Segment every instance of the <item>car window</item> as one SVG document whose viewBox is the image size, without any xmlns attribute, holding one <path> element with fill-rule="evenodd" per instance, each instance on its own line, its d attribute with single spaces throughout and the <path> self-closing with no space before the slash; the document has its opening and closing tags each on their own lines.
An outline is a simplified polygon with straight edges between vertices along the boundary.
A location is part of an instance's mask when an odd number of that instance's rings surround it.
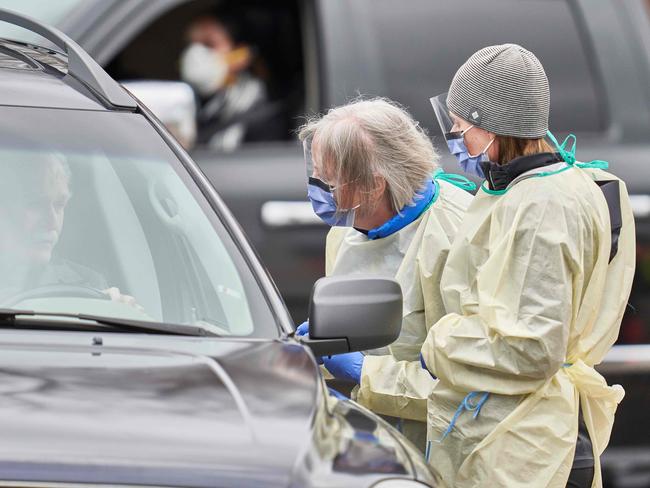
<svg viewBox="0 0 650 488">
<path fill-rule="evenodd" d="M 81 4 L 82 0 L 0 0 L 0 8 L 12 10 L 34 18 L 48 25 L 56 25 Z M 39 35 L 19 27 L 0 22 L 0 37 L 27 42 L 42 41 Z"/>
<path fill-rule="evenodd" d="M 244 145 L 289 140 L 304 110 L 304 77 L 299 2 L 282 0 L 253 1 L 245 0 L 188 0 L 168 8 L 163 8 L 139 27 L 136 34 L 120 51 L 111 55 L 105 69 L 113 78 L 123 82 L 137 80 L 172 80 L 187 82 L 195 92 L 197 105 L 197 130 L 196 145 L 218 152 L 230 152 Z M 154 104 L 151 108 L 163 123 L 167 123 L 167 114 Z M 229 59 L 230 72 L 226 79 L 223 62 Z M 161 38 L 165 42 L 161 51 Z M 215 58 L 223 61 L 215 64 Z"/>
<path fill-rule="evenodd" d="M 551 88 L 551 129 L 557 131 L 600 131 L 605 125 L 603 102 L 597 88 L 598 74 L 592 69 L 586 48 L 568 3 L 563 0 L 548 1 L 530 0 L 460 0 L 452 2 L 431 2 L 427 0 L 410 0 L 408 8 L 391 0 L 372 0 L 365 11 L 373 28 L 375 42 L 381 55 L 381 65 L 386 93 L 375 95 L 386 95 L 406 105 L 417 119 L 436 134 L 433 113 L 428 101 L 430 97 L 446 92 L 455 72 L 472 53 L 485 46 L 503 43 L 518 43 L 536 54 L 545 67 Z"/>
<path fill-rule="evenodd" d="M 3 228 L 0 244 L 0 307 L 34 310 L 38 312 L 71 312 L 161 322 L 200 325 L 222 335 L 273 337 L 278 331 L 262 292 L 235 244 L 185 169 L 144 117 L 139 114 L 1 107 L 0 114 L 0 224 Z"/>
</svg>

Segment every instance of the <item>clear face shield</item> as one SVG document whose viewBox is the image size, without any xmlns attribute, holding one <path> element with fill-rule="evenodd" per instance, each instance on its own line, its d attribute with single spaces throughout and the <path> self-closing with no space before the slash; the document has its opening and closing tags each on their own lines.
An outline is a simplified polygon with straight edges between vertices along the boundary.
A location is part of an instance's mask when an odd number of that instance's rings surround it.
<svg viewBox="0 0 650 488">
<path fill-rule="evenodd" d="M 303 148 L 306 171 L 307 176 L 309 179 L 314 178 L 314 166 L 312 149 L 313 137 L 309 137 L 303 141 Z"/>
<path fill-rule="evenodd" d="M 309 137 L 303 141 L 303 147 L 306 170 L 308 181 L 308 197 L 317 216 L 327 224 L 333 226 L 354 227 L 355 213 L 357 207 L 349 209 L 340 209 L 337 204 L 335 194 L 337 187 L 330 183 L 325 174 L 326 170 L 314 160 L 313 145 L 313 137 Z"/>
<path fill-rule="evenodd" d="M 320 172 L 321 168 L 317 166 L 314 160 L 313 145 L 314 140 L 313 136 L 302 141 L 302 149 L 304 154 L 305 160 L 305 169 L 307 172 L 307 178 L 321 180 L 321 183 L 324 183 L 329 188 L 329 184 L 322 180 Z"/>
<path fill-rule="evenodd" d="M 443 93 L 436 97 L 432 97 L 429 99 L 439 125 L 443 136 L 448 140 L 451 138 L 457 138 L 461 136 L 461 129 L 452 118 L 448 108 L 447 107 L 447 93 Z"/>
<path fill-rule="evenodd" d="M 459 117 L 453 115 L 447 107 L 447 92 L 430 99 L 433 109 L 450 152 L 455 156 L 462 168 L 466 173 L 473 174 L 482 178 L 485 176 L 481 165 L 488 160 L 487 152 L 494 140 L 494 138 L 490 140 L 484 149 L 479 153 L 475 155 L 470 154 L 465 144 L 464 135 L 475 126 Z"/>
</svg>

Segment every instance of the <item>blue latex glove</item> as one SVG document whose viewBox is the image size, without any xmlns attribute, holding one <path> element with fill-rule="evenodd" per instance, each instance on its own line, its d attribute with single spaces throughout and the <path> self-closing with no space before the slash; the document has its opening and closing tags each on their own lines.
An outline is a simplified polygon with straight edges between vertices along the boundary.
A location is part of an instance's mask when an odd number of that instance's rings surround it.
<svg viewBox="0 0 650 488">
<path fill-rule="evenodd" d="M 423 369 L 427 370 L 433 379 L 437 379 L 437 378 L 428 368 L 423 357 L 422 353 L 420 353 L 419 358 L 420 358 L 420 362 Z"/>
<path fill-rule="evenodd" d="M 359 384 L 361 377 L 361 372 L 365 356 L 359 352 L 348 353 L 322 357 L 323 362 L 328 371 L 336 378 L 349 380 Z"/>
<path fill-rule="evenodd" d="M 309 324 L 308 320 L 304 322 L 296 329 L 296 335 L 299 336 L 303 336 L 308 335 L 309 331 Z"/>
</svg>

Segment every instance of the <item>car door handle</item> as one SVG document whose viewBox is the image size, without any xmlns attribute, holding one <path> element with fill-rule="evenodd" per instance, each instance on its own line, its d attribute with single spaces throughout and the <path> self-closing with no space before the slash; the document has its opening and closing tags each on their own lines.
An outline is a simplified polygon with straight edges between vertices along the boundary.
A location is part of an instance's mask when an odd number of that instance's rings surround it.
<svg viewBox="0 0 650 488">
<path fill-rule="evenodd" d="M 314 225 L 325 226 L 324 222 L 317 217 L 314 212 L 310 202 L 294 201 L 266 201 L 261 208 L 261 217 L 263 224 L 271 228 L 281 228 L 305 226 L 316 226 Z"/>
</svg>

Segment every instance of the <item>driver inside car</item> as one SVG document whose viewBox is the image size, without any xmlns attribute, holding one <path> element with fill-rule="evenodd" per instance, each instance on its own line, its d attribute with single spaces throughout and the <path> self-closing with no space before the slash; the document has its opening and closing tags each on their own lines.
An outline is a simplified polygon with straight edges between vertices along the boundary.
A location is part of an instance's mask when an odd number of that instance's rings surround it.
<svg viewBox="0 0 650 488">
<path fill-rule="evenodd" d="M 110 299 L 140 308 L 133 297 L 121 294 L 118 288 L 109 287 L 103 275 L 86 267 L 63 258 L 52 256 L 63 228 L 66 207 L 72 194 L 70 187 L 71 173 L 65 157 L 58 153 L 44 153 L 20 151 L 12 151 L 13 155 L 3 160 L 0 181 L 0 220 L 4 225 L 0 240 L 0 305 L 20 293 L 49 285 L 72 285 L 101 291 Z"/>
</svg>

